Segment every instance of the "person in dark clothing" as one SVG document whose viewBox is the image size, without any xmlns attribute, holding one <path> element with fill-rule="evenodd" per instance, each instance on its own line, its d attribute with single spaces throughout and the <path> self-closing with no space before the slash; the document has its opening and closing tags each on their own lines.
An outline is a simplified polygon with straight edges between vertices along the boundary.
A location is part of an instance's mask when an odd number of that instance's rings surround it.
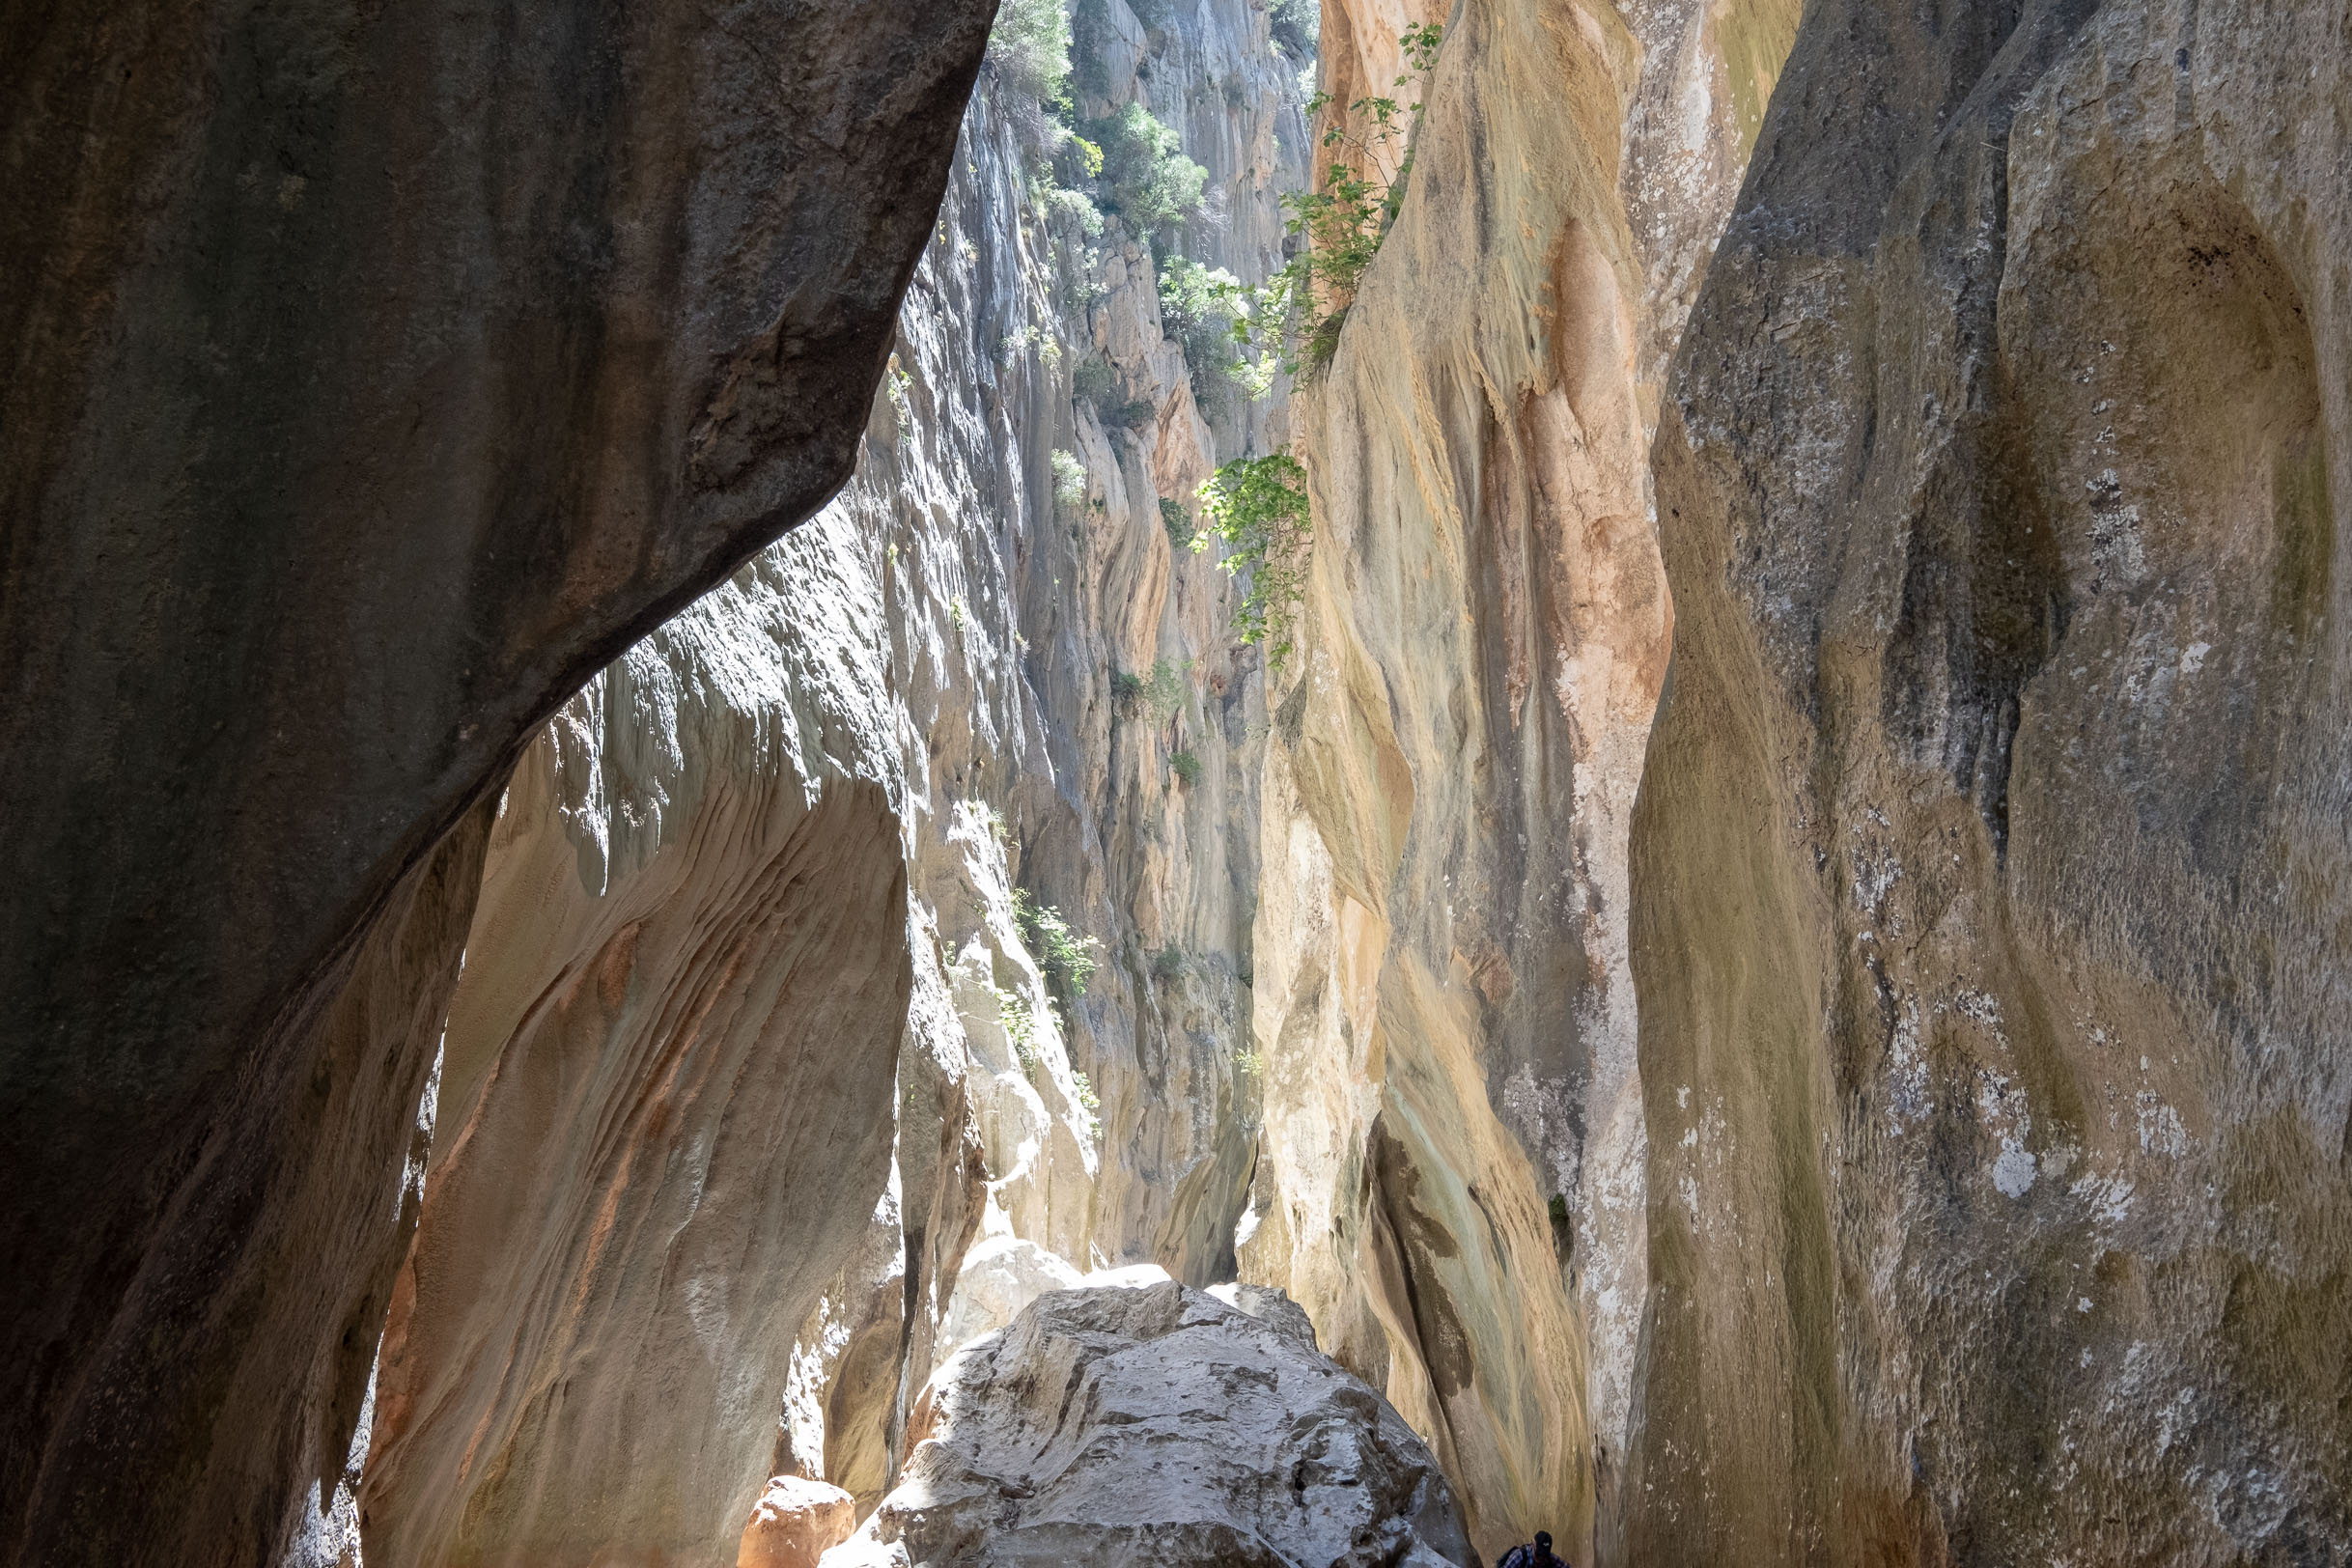
<svg viewBox="0 0 2352 1568">
<path fill-rule="evenodd" d="M 1533 1542 L 1514 1547 L 1499 1559 L 1496 1568 L 1573 1568 L 1565 1560 L 1554 1555 L 1551 1550 L 1552 1539 L 1548 1532 L 1539 1530 L 1535 1534 Z"/>
</svg>

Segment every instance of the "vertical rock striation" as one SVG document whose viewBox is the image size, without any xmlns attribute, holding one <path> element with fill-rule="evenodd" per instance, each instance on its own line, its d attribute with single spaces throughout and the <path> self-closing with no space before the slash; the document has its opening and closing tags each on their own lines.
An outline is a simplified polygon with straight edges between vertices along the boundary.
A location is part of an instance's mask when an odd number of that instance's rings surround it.
<svg viewBox="0 0 2352 1568">
<path fill-rule="evenodd" d="M 474 894 L 492 794 L 526 738 L 585 677 L 822 501 L 845 474 L 979 57 L 990 7 L 971 1 L 821 8 L 750 0 L 714 14 L 658 6 L 63 3 L 0 16 L 1 342 L 0 820 L 9 824 L 0 926 L 0 1562 L 267 1562 L 295 1527 L 304 1477 L 340 1478 L 413 1200 L 403 1172 Z"/>
<path fill-rule="evenodd" d="M 1628 950 L 1625 844 L 1648 723 L 1666 673 L 1671 619 L 1652 527 L 1646 452 L 1665 359 L 1724 216 L 1795 16 L 1792 5 L 1468 6 L 1453 15 L 1418 126 L 1409 191 L 1351 308 L 1328 375 L 1301 399 L 1318 531 L 1299 673 L 1277 692 L 1266 768 L 1255 1026 L 1269 1064 L 1265 1143 L 1245 1274 L 1285 1285 L 1310 1309 L 1338 1358 L 1386 1390 L 1441 1455 L 1488 1557 L 1544 1526 L 1582 1557 L 1627 1442 L 1646 1274 L 1644 1112 Z M 1340 99 L 1389 88 L 1403 27 L 1446 16 L 1338 4 L 1326 9 L 1327 83 Z"/>
<path fill-rule="evenodd" d="M 1650 1278 L 1625 1555 L 1633 1561 L 2338 1561 L 2352 1554 L 2352 1159 L 2348 969 L 2346 522 L 2352 519 L 2352 20 L 2341 7 L 2118 0 L 1946 7 L 1937 14 L 1843 2 L 1810 6 L 1734 219 L 1686 335 L 1655 461 L 1665 554 L 1678 613 L 1671 692 L 1652 742 L 1633 840 L 1641 1070 L 1650 1124 Z"/>
<path fill-rule="evenodd" d="M 1219 451 L 1267 437 L 1282 413 L 1213 396 L 1162 322 L 1158 273 L 1176 249 L 1255 279 L 1277 262 L 1277 191 L 1297 183 L 1303 139 L 1294 70 L 1242 0 L 1144 22 L 1115 0 L 1080 14 L 1077 115 L 1091 124 L 1138 97 L 1199 152 L 1207 199 L 1157 243 L 1057 188 L 1040 104 L 1016 65 L 997 59 L 974 98 L 850 483 L 826 509 L 596 678 L 530 745 L 501 806 L 449 1032 L 424 1215 L 383 1342 L 374 1440 L 358 1499 L 368 1563 L 724 1561 L 770 1474 L 825 1479 L 871 1511 L 906 1455 L 906 1408 L 941 1354 L 1097 1266 L 1148 1262 L 1197 1284 L 1227 1276 L 1255 1145 L 1243 1037 L 1262 677 L 1226 635 L 1232 590 L 1213 558 L 1179 549 L 1166 503 L 1187 506 Z"/>
</svg>

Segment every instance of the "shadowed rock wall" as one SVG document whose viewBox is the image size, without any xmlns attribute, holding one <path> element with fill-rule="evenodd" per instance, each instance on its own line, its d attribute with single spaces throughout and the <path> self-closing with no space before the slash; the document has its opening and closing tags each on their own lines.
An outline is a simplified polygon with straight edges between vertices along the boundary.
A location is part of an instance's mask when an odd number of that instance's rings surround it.
<svg viewBox="0 0 2352 1568">
<path fill-rule="evenodd" d="M 1745 1563 L 2337 1562 L 2352 1555 L 2352 1044 L 2345 1006 L 2352 926 L 2352 652 L 2345 550 L 2352 534 L 2351 12 L 2225 0 L 2036 4 L 1812 5 L 1687 336 L 1655 456 L 1661 524 L 1678 623 L 1670 691 L 1652 742 L 1633 836 L 1634 946 L 1648 1121 L 1651 1283 L 1622 1560 Z"/>
<path fill-rule="evenodd" d="M 492 791 L 529 732 L 591 672 L 824 499 L 847 473 L 905 282 L 926 237 L 992 7 L 965 0 L 882 10 L 750 0 L 713 12 L 655 6 L 221 4 L 14 4 L 0 18 L 0 328 L 8 374 L 0 379 L 0 818 L 9 824 L 0 921 L 0 1562 L 252 1563 L 272 1558 L 310 1474 L 331 1491 L 358 1408 L 412 1202 L 402 1174 L 474 891 Z"/>
</svg>

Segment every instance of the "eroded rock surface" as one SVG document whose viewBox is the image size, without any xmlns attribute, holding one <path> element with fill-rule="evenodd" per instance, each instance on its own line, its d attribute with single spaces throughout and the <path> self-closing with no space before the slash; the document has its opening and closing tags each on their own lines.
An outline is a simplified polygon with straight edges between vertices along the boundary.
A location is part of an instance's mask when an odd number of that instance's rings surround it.
<svg viewBox="0 0 2352 1568">
<path fill-rule="evenodd" d="M 1203 1282 L 1228 1274 L 1255 1133 L 1242 1051 L 1254 768 L 1244 763 L 1262 681 L 1225 634 L 1234 590 L 1212 557 L 1176 548 L 1167 511 L 1281 410 L 1199 403 L 1182 347 L 1165 330 L 1151 249 L 1120 225 L 1040 194 L 1035 102 L 999 64 L 976 94 L 850 483 L 830 506 L 596 678 L 536 739 L 505 798 L 456 1003 L 420 1236 L 385 1337 L 376 1435 L 359 1506 L 374 1568 L 474 1559 L 590 1563 L 717 1558 L 773 1474 L 825 1480 L 871 1511 L 906 1455 L 906 1407 L 945 1349 L 1004 1323 L 1035 1295 L 1126 1264 Z M 1274 261 L 1274 199 L 1304 140 L 1295 80 L 1255 11 L 1240 0 L 1135 33 L 1137 56 L 1078 73 L 1093 115 L 1141 93 L 1198 142 L 1217 211 L 1163 241 L 1260 276 Z M 1091 976 L 1053 951 L 1039 910 L 1090 947 Z"/>
<path fill-rule="evenodd" d="M 1626 840 L 1649 720 L 1665 678 L 1672 621 L 1649 513 L 1647 444 L 1665 358 L 1724 216 L 1796 14 L 1787 4 L 1602 6 L 1536 0 L 1445 10 L 1327 3 L 1328 79 L 1341 91 L 1387 90 L 1408 23 L 1449 22 L 1418 128 L 1410 190 L 1352 305 L 1328 375 L 1299 398 L 1318 528 L 1297 672 L 1270 693 L 1252 1024 L 1267 1063 L 1264 1142 L 1243 1276 L 1285 1285 L 1313 1315 L 1332 1355 L 1386 1393 L 1441 1456 L 1488 1559 L 1544 1526 L 1580 1560 L 1613 1493 L 1629 1430 L 1646 1274 L 1645 1120 L 1627 938 Z"/>
<path fill-rule="evenodd" d="M 1280 1321 L 1268 1321 L 1171 1281 L 1140 1289 L 1105 1288 L 1050 1294 L 942 1366 L 914 1414 L 914 1445 L 901 1482 L 855 1537 L 825 1557 L 826 1568 L 900 1568 L 1130 1561 L 1232 1568 L 1316 1568 L 1382 1564 L 1419 1568 L 1476 1563 L 1436 1459 L 1392 1408 Z"/>
<path fill-rule="evenodd" d="M 2335 1562 L 2352 1558 L 2352 1054 L 2342 985 L 2352 971 L 2346 542 L 2352 539 L 2351 15 L 2341 7 L 2115 0 L 2106 5 L 1812 6 L 1692 323 L 1657 451 L 1660 518 L 1678 619 L 1672 688 L 1652 745 L 1634 834 L 1635 948 L 1649 1138 L 1651 1295 L 1624 1561 Z"/>
<path fill-rule="evenodd" d="M 0 915 L 0 1561 L 38 1563 L 267 1563 L 294 1529 L 307 1476 L 323 1495 L 341 1478 L 415 1193 L 403 1175 L 469 912 L 493 793 L 528 734 L 591 673 L 824 499 L 847 473 L 907 279 L 924 240 L 993 7 L 976 0 L 820 7 L 754 0 L 713 14 L 659 5 L 92 4 L 15 9 L 4 23 L 0 444 L 0 818 L 9 825 Z"/>
</svg>

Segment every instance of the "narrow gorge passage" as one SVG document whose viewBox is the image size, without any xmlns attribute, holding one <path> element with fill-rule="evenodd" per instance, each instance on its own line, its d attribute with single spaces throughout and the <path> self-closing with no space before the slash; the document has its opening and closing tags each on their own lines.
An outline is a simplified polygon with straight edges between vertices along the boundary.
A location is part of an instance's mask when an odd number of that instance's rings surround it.
<svg viewBox="0 0 2352 1568">
<path fill-rule="evenodd" d="M 10 384 L 0 395 L 0 821 L 8 822 L 0 1563 L 337 1568 L 1492 1563 L 1541 1530 L 1578 1566 L 2352 1563 L 2352 4 L 2220 0 L 1068 0 L 873 6 L 60 4 L 5 16 Z"/>
</svg>

